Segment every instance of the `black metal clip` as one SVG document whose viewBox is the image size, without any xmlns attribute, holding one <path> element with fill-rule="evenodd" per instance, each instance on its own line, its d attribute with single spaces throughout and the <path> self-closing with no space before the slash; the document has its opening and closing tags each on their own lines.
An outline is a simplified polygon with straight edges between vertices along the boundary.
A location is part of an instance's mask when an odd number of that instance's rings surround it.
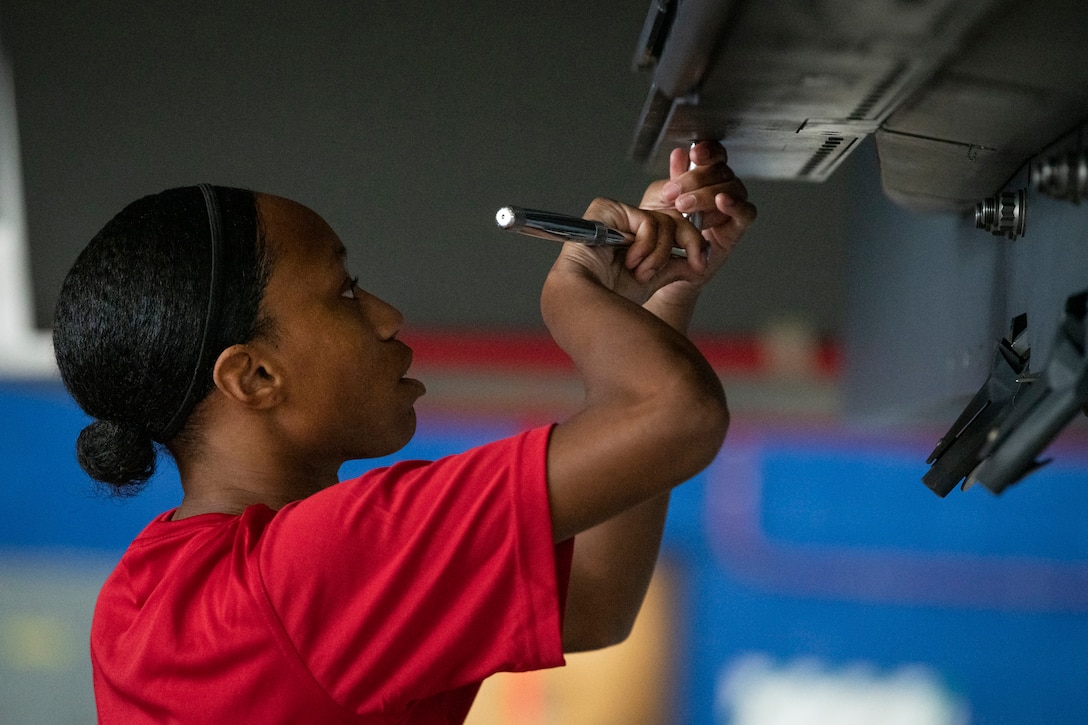
<svg viewBox="0 0 1088 725">
<path fill-rule="evenodd" d="M 1013 318 L 1009 337 L 1000 341 L 995 352 L 989 376 L 948 431 L 939 441 L 926 462 L 932 466 L 922 479 L 937 495 L 944 497 L 973 471 L 982 460 L 981 452 L 986 443 L 988 434 L 1008 412 L 1009 406 L 1023 383 L 1031 352 L 1025 345 L 1027 321 L 1026 313 Z"/>
<path fill-rule="evenodd" d="M 1047 462 L 1035 458 L 1088 403 L 1088 358 L 1085 353 L 1088 339 L 1087 291 L 1068 298 L 1065 313 L 1058 328 L 1050 359 L 1038 379 L 1029 383 L 1023 395 L 1014 396 L 1009 412 L 988 434 L 986 443 L 981 452 L 982 461 L 966 478 L 964 488 L 979 482 L 996 495 Z"/>
<path fill-rule="evenodd" d="M 1039 375 L 1029 374 L 1028 367 L 1030 352 L 1023 344 L 1027 316 L 1014 318 L 1010 338 L 999 342 L 990 376 L 928 458 L 931 467 L 922 480 L 939 496 L 945 496 L 963 479 L 965 489 L 979 482 L 996 495 L 1048 462 L 1037 457 L 1062 429 L 1088 404 L 1088 313 L 1088 290 L 1068 297 L 1048 363 Z"/>
</svg>

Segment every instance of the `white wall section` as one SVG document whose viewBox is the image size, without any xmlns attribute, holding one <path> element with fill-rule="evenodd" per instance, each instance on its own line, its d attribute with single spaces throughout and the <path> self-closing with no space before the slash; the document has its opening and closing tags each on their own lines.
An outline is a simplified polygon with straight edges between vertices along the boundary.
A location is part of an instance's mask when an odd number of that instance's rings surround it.
<svg viewBox="0 0 1088 725">
<path fill-rule="evenodd" d="M 50 332 L 35 328 L 28 243 L 25 220 L 14 82 L 11 66 L 6 55 L 0 47 L 0 378 L 55 376 L 55 365 Z"/>
</svg>

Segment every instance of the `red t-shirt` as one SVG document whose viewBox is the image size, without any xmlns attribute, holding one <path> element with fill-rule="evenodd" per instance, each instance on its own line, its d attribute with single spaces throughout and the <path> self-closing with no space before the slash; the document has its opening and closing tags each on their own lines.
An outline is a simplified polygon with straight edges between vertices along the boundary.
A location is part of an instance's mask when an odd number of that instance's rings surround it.
<svg viewBox="0 0 1088 725">
<path fill-rule="evenodd" d="M 549 428 L 541 428 L 434 462 L 404 462 L 334 486 L 275 512 L 260 504 L 239 515 L 209 514 L 171 522 L 169 511 L 152 522 L 131 545 L 99 594 L 90 637 L 95 691 L 100 723 L 262 723 L 462 723 L 482 679 L 498 671 L 521 671 L 562 665 L 561 618 L 573 542 L 554 547 L 544 473 Z"/>
</svg>

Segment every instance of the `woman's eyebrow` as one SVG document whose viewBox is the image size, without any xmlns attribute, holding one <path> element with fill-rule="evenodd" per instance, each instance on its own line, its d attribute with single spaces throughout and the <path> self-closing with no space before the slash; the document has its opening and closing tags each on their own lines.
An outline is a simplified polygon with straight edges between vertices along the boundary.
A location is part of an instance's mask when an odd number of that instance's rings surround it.
<svg viewBox="0 0 1088 725">
<path fill-rule="evenodd" d="M 347 251 L 345 247 L 342 243 L 339 243 L 331 249 L 331 253 L 330 260 L 333 266 L 340 268 L 345 268 L 346 266 Z"/>
</svg>

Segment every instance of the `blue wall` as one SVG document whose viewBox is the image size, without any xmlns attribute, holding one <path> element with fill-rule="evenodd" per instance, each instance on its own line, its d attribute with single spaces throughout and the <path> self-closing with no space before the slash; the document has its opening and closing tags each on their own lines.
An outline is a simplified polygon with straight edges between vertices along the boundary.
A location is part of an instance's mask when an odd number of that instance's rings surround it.
<svg viewBox="0 0 1088 725">
<path fill-rule="evenodd" d="M 754 425 L 739 419 L 721 456 L 710 469 L 676 492 L 664 553 L 681 580 L 681 673 L 676 722 L 707 725 L 726 721 L 720 695 L 723 677 L 740 658 L 756 654 L 784 664 L 810 658 L 829 668 L 864 666 L 879 674 L 924 665 L 950 694 L 970 708 L 970 722 L 980 725 L 1079 724 L 1088 720 L 1088 498 L 1088 449 L 1083 431 L 1064 435 L 1052 449 L 1055 461 L 998 498 L 979 488 L 938 499 L 920 481 L 933 437 L 915 432 L 865 434 L 850 430 Z M 0 582 L 33 588 L 33 578 L 4 576 L 9 562 L 35 562 L 46 584 L 49 576 L 88 577 L 90 584 L 73 591 L 89 615 L 94 586 L 150 517 L 176 505 L 181 492 L 168 461 L 143 495 L 121 502 L 97 494 L 74 460 L 73 441 L 86 421 L 57 384 L 0 384 L 0 507 L 7 521 L 0 529 Z M 72 664 L 68 685 L 57 684 L 48 672 L 18 673 L 1 659 L 0 722 L 16 722 L 29 701 L 56 708 L 57 689 L 72 688 L 77 708 L 90 706 L 89 681 L 83 661 Z M 431 458 L 515 431 L 516 421 L 467 417 L 468 422 L 422 417 L 418 436 L 400 456 Z M 16 600 L 15 592 L 0 590 L 0 619 Z M 346 476 L 364 467 L 350 464 Z"/>
</svg>

